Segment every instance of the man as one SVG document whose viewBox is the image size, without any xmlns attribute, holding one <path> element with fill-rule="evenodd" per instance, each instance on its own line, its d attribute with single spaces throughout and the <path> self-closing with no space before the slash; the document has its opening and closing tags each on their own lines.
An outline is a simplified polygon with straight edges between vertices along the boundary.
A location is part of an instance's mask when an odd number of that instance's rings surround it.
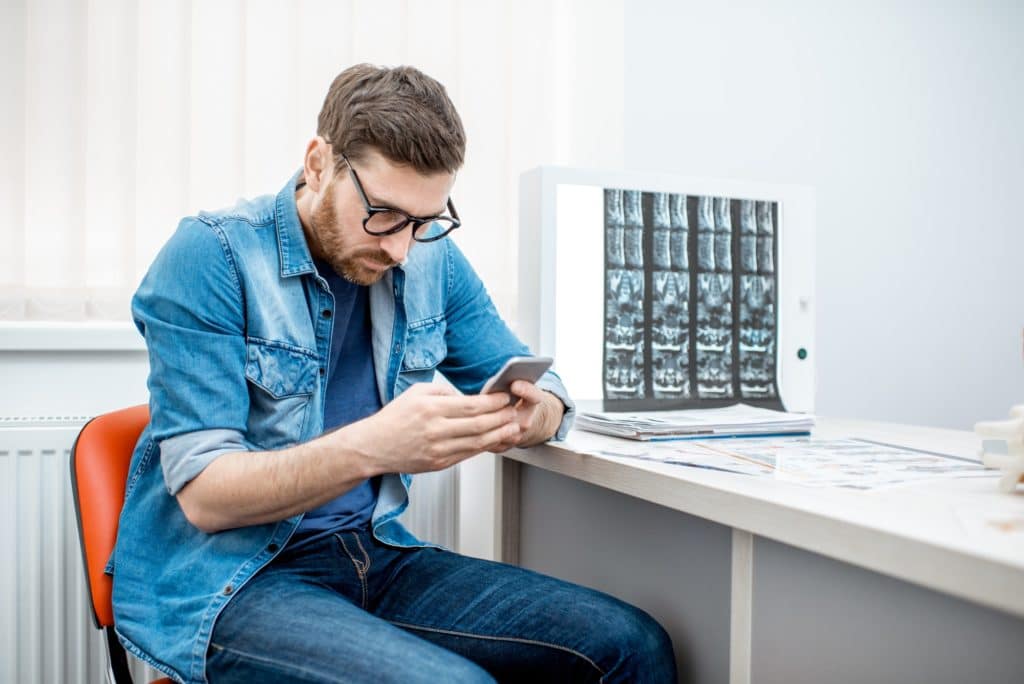
<svg viewBox="0 0 1024 684">
<path fill-rule="evenodd" d="M 134 453 L 113 565 L 116 628 L 127 649 L 172 677 L 186 682 L 412 682 L 517 680 L 672 681 L 675 676 L 670 640 L 648 615 L 611 597 L 515 567 L 461 556 L 414 538 L 396 519 L 407 505 L 412 473 L 441 470 L 484 450 L 497 452 L 565 435 L 573 406 L 557 376 L 549 373 L 536 384 L 517 381 L 509 394 L 476 395 L 483 384 L 510 356 L 529 353 L 499 318 L 481 282 L 447 234 L 460 225 L 451 190 L 466 144 L 461 122 L 442 85 L 412 68 L 384 69 L 361 65 L 340 73 L 330 88 L 301 169 L 278 194 L 184 220 L 155 261 L 133 300 L 133 314 L 150 352 L 151 420 Z M 464 394 L 427 383 L 438 369 Z"/>
</svg>

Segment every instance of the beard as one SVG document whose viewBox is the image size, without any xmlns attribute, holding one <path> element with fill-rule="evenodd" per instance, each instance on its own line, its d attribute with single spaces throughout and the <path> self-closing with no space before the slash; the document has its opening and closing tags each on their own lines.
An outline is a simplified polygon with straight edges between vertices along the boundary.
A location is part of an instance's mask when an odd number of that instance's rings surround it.
<svg viewBox="0 0 1024 684">
<path fill-rule="evenodd" d="M 369 247 L 352 247 L 337 217 L 332 180 L 331 186 L 326 189 L 322 202 L 309 217 L 314 238 L 322 252 L 319 256 L 331 266 L 338 275 L 355 284 L 367 286 L 378 282 L 390 268 L 397 265 L 383 249 Z M 384 268 L 378 270 L 364 264 L 363 259 Z"/>
</svg>

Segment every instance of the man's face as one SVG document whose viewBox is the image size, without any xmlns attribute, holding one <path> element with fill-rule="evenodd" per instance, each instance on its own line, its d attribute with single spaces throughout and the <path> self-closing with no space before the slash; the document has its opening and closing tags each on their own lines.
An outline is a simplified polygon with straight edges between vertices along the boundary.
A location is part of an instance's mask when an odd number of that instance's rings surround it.
<svg viewBox="0 0 1024 684">
<path fill-rule="evenodd" d="M 413 243 L 412 225 L 395 234 L 377 237 L 366 233 L 362 224 L 367 212 L 346 168 L 342 167 L 340 172 L 332 166 L 327 173 L 326 184 L 313 205 L 310 216 L 311 240 L 314 253 L 328 262 L 337 273 L 355 284 L 369 285 L 380 280 L 388 269 L 404 261 Z M 361 160 L 352 161 L 371 205 L 395 208 L 413 216 L 432 216 L 444 213 L 455 175 L 443 172 L 423 176 L 412 167 L 397 165 L 371 149 Z"/>
</svg>

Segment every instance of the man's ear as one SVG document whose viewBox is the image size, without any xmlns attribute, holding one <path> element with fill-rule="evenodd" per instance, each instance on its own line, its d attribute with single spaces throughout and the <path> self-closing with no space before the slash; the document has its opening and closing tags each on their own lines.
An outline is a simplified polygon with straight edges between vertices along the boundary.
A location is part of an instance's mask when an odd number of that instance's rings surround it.
<svg viewBox="0 0 1024 684">
<path fill-rule="evenodd" d="M 326 180 L 325 177 L 330 161 L 327 142 L 321 136 L 317 136 L 308 142 L 304 159 L 304 176 L 307 187 L 314 193 L 319 193 Z"/>
</svg>

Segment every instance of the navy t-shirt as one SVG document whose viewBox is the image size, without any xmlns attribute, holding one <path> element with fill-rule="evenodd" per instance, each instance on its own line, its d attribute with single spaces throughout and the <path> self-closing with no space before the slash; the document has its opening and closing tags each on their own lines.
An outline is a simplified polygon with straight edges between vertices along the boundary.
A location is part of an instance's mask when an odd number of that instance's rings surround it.
<svg viewBox="0 0 1024 684">
<path fill-rule="evenodd" d="M 372 350 L 368 287 L 354 284 L 341 277 L 325 262 L 316 259 L 317 270 L 327 282 L 335 301 L 325 400 L 324 432 L 362 419 L 378 411 L 382 407 L 376 385 Z M 308 540 L 338 531 L 367 527 L 377 500 L 380 477 L 369 479 L 337 498 L 307 512 L 291 541 Z"/>
</svg>

